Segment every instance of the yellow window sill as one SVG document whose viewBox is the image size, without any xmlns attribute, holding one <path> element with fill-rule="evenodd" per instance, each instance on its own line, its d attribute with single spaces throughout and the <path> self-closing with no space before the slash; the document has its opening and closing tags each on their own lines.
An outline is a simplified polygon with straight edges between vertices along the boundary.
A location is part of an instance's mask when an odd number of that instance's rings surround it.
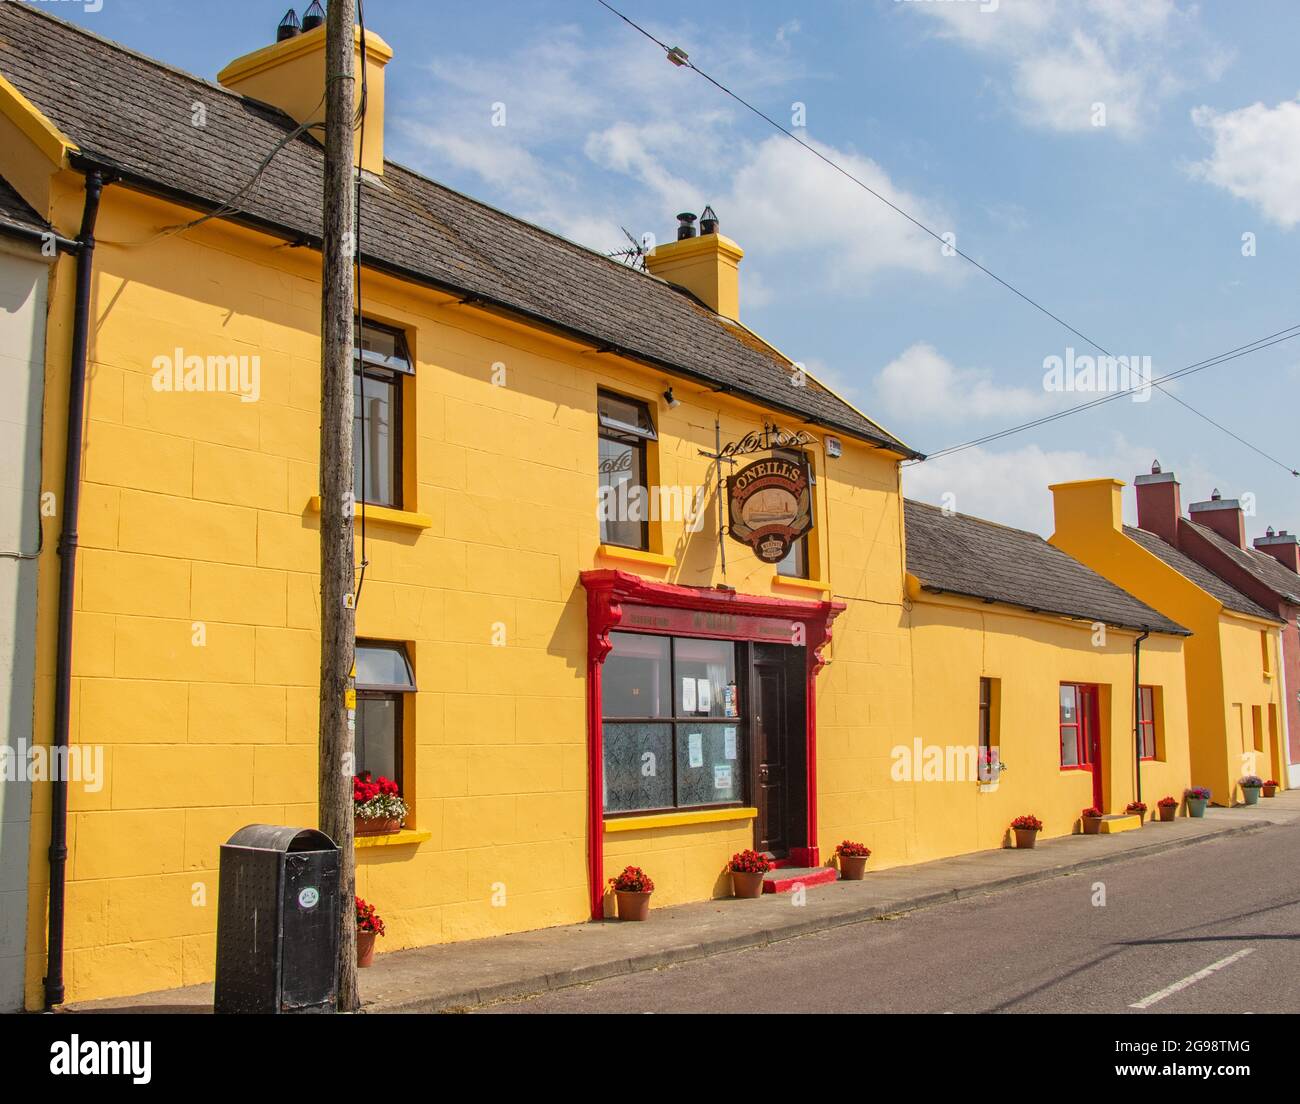
<svg viewBox="0 0 1300 1104">
<path fill-rule="evenodd" d="M 666 567 L 676 567 L 677 561 L 675 557 L 651 552 L 604 544 L 600 544 L 597 550 L 598 555 L 606 558 L 653 566 Z"/>
<path fill-rule="evenodd" d="M 820 593 L 828 593 L 830 589 L 829 584 L 816 580 L 776 575 L 773 579 L 774 585 L 814 591 Z"/>
<path fill-rule="evenodd" d="M 363 516 L 369 521 L 379 522 L 412 529 L 422 530 L 431 528 L 433 523 L 432 518 L 425 514 L 368 504 L 358 505 L 356 516 L 358 520 Z M 309 501 L 309 510 L 319 514 L 321 509 L 321 501 L 319 496 L 313 496 Z"/>
<path fill-rule="evenodd" d="M 750 807 L 734 807 L 736 808 L 714 809 L 623 817 L 604 820 L 605 833 L 636 831 L 650 829 L 743 820 L 753 820 L 758 816 L 758 809 Z"/>
<path fill-rule="evenodd" d="M 387 847 L 419 844 L 432 839 L 432 832 L 424 830 L 404 829 L 398 832 L 384 835 L 366 836 L 355 837 L 354 842 L 355 848 Z"/>
</svg>

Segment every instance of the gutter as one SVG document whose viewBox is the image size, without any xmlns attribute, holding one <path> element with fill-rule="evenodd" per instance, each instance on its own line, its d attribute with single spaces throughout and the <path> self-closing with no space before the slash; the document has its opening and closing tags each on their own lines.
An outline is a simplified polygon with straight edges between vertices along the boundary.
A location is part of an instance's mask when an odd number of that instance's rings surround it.
<svg viewBox="0 0 1300 1104">
<path fill-rule="evenodd" d="M 49 858 L 49 887 L 47 968 L 44 980 L 45 1007 L 48 1012 L 65 1000 L 63 971 L 68 801 L 66 770 L 56 765 L 68 762 L 72 642 L 80 488 L 80 469 L 84 432 L 85 386 L 90 315 L 90 301 L 95 243 L 94 232 L 106 175 L 98 168 L 87 171 L 82 225 L 77 241 L 77 261 L 67 420 L 64 483 L 62 507 L 63 527 L 58 544 L 59 570 L 57 645 L 52 755 L 57 768 L 52 772 L 52 801 Z"/>
<path fill-rule="evenodd" d="M 44 246 L 52 240 L 61 252 L 73 255 L 80 253 L 82 247 L 79 241 L 66 238 L 50 230 L 44 230 L 9 222 L 1 222 L 0 227 L 0 234 L 22 238 Z"/>
<path fill-rule="evenodd" d="M 357 257 L 365 266 L 403 281 L 451 295 L 465 305 L 505 315 L 569 340 L 595 347 L 598 352 L 609 353 L 700 384 L 715 392 L 730 394 L 766 408 L 909 459 L 922 460 L 924 455 L 901 443 L 870 437 L 860 429 L 833 422 L 783 404 L 773 398 L 719 383 L 685 367 L 604 339 L 496 298 L 362 253 Z M 222 210 L 208 200 L 130 172 L 81 151 L 70 155 L 71 164 L 87 171 L 97 170 L 141 192 L 205 212 Z M 229 211 L 221 213 L 221 220 L 271 235 L 299 247 L 322 251 L 323 243 L 318 234 L 307 234 L 271 220 L 243 212 Z"/>
</svg>

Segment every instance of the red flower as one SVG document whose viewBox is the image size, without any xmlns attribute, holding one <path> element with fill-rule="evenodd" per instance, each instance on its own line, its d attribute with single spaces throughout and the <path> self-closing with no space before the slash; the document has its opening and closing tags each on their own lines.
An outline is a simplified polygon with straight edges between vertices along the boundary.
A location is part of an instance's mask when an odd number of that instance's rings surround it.
<svg viewBox="0 0 1300 1104">
<path fill-rule="evenodd" d="M 354 896 L 357 927 L 359 931 L 372 932 L 380 936 L 385 936 L 385 925 L 374 906 L 369 904 L 359 897 Z"/>
<path fill-rule="evenodd" d="M 1162 808 L 1176 808 L 1179 803 L 1177 799 L 1171 796 L 1165 796 L 1158 801 L 1158 806 Z"/>
<path fill-rule="evenodd" d="M 774 867 L 773 863 L 765 856 L 751 849 L 747 849 L 733 855 L 728 863 L 727 870 L 734 873 L 765 873 Z"/>
<path fill-rule="evenodd" d="M 654 889 L 654 884 L 652 880 L 641 868 L 634 866 L 629 866 L 616 878 L 611 878 L 610 883 L 616 892 L 652 893 Z"/>
<path fill-rule="evenodd" d="M 1104 814 L 1100 809 L 1094 806 L 1091 806 L 1081 811 L 1081 816 L 1086 819 L 1100 819 Z"/>
<path fill-rule="evenodd" d="M 836 848 L 836 853 L 842 856 L 853 857 L 861 857 L 865 858 L 871 856 L 871 849 L 864 844 L 845 839 Z"/>
<path fill-rule="evenodd" d="M 1030 813 L 1016 818 L 1010 826 L 1014 829 L 1018 829 L 1034 831 L 1041 831 L 1043 827 L 1043 822 L 1038 818 Z"/>
</svg>

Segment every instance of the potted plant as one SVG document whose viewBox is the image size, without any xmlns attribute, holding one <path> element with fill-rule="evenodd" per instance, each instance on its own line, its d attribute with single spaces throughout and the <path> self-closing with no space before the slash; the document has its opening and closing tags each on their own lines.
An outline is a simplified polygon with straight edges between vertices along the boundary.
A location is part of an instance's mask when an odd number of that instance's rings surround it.
<svg viewBox="0 0 1300 1104">
<path fill-rule="evenodd" d="M 1239 784 L 1242 790 L 1244 800 L 1246 805 L 1257 805 L 1259 800 L 1261 790 L 1264 784 L 1263 780 L 1257 776 L 1250 775 L 1240 779 Z"/>
<path fill-rule="evenodd" d="M 1016 818 L 1011 824 L 1016 843 L 1016 849 L 1035 847 L 1037 835 L 1043 828 L 1043 822 L 1031 813 Z"/>
<path fill-rule="evenodd" d="M 1177 799 L 1171 796 L 1165 796 L 1158 801 L 1157 805 L 1159 812 L 1159 820 L 1162 822 L 1173 822 L 1175 818 L 1177 808 L 1179 803 Z"/>
<path fill-rule="evenodd" d="M 836 851 L 840 868 L 840 876 L 842 880 L 863 880 L 867 861 L 872 851 L 863 844 L 849 840 L 844 840 L 837 846 Z"/>
<path fill-rule="evenodd" d="M 385 934 L 385 925 L 374 907 L 356 895 L 355 902 L 357 933 L 357 964 L 359 968 L 370 967 L 373 962 L 376 938 Z"/>
<path fill-rule="evenodd" d="M 1197 786 L 1186 790 L 1185 795 L 1189 816 L 1203 819 L 1206 807 L 1212 796 L 1211 790 L 1207 787 Z"/>
<path fill-rule="evenodd" d="M 1144 824 L 1148 807 L 1143 801 L 1134 800 L 1126 805 L 1126 813 L 1132 815 L 1137 815 Z"/>
<path fill-rule="evenodd" d="M 409 811 L 407 806 L 400 796 L 396 782 L 382 776 L 376 779 L 368 771 L 354 777 L 353 784 L 354 816 L 354 833 L 358 836 L 390 834 L 400 831 L 403 822 Z"/>
<path fill-rule="evenodd" d="M 734 898 L 751 899 L 760 897 L 763 891 L 764 876 L 774 866 L 767 857 L 751 849 L 747 849 L 732 855 L 727 868 L 731 875 Z"/>
<path fill-rule="evenodd" d="M 1270 779 L 1265 781 L 1263 785 L 1262 796 L 1266 798 L 1272 798 L 1276 797 L 1277 789 L 1279 788 L 1279 784 L 1276 780 Z"/>
<path fill-rule="evenodd" d="M 641 868 L 628 865 L 618 877 L 610 879 L 617 901 L 617 913 L 620 921 L 645 921 L 648 917 L 650 897 L 654 889 L 654 882 Z"/>
<path fill-rule="evenodd" d="M 1101 809 L 1092 806 L 1082 810 L 1081 816 L 1084 834 L 1099 834 L 1104 814 Z"/>
</svg>

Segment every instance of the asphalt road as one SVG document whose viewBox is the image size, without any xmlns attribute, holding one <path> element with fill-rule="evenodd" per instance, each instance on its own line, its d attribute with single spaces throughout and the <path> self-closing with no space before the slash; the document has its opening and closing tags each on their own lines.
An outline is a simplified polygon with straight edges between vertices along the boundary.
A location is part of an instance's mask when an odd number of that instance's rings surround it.
<svg viewBox="0 0 1300 1104">
<path fill-rule="evenodd" d="M 1187 1013 L 1300 1012 L 1300 825 L 1287 825 L 1144 858 L 1124 860 L 1082 874 L 748 950 L 486 1007 L 481 1013 L 800 1012 L 982 1012 Z"/>
</svg>

